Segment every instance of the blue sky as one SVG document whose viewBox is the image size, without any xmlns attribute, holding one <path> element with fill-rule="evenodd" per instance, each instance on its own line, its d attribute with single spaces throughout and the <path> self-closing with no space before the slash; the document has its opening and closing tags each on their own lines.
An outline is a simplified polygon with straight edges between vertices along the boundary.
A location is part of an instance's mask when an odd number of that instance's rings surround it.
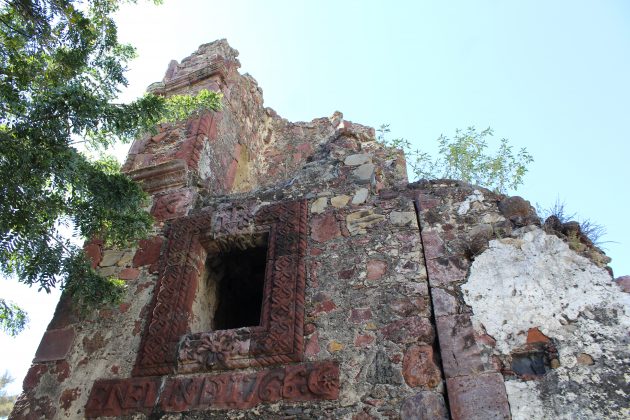
<svg viewBox="0 0 630 420">
<path fill-rule="evenodd" d="M 546 208 L 559 197 L 569 210 L 604 225 L 609 233 L 602 239 L 616 242 L 605 244 L 616 276 L 630 274 L 630 225 L 624 220 L 630 206 L 630 171 L 627 164 L 630 151 L 626 124 L 630 107 L 630 3 L 625 1 L 368 1 L 249 1 L 167 0 L 161 7 L 147 3 L 125 6 L 118 16 L 120 38 L 137 46 L 139 57 L 130 65 L 129 86 L 121 96 L 127 101 L 142 94 L 147 85 L 162 78 L 170 60 L 185 58 L 201 44 L 225 37 L 240 53 L 241 71 L 252 73 L 264 91 L 265 103 L 290 121 L 309 120 L 342 111 L 346 119 L 372 126 L 390 123 L 393 137 L 404 137 L 420 149 L 434 154 L 439 134 L 452 135 L 457 127 L 494 128 L 496 140 L 506 136 L 515 147 L 526 147 L 535 159 L 522 187 L 515 193 Z M 16 340 L 0 335 L 0 359 L 13 362 L 7 367 L 18 380 L 14 387 L 17 391 L 56 302 L 55 296 L 41 298 L 6 281 L 3 292 L 32 311 L 31 329 Z M 117 149 L 123 156 L 128 146 Z"/>
</svg>

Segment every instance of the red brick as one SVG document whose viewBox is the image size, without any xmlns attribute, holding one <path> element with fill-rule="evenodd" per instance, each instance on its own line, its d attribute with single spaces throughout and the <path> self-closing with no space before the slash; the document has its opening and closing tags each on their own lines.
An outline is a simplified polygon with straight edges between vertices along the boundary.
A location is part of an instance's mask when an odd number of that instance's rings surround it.
<svg viewBox="0 0 630 420">
<path fill-rule="evenodd" d="M 489 373 L 480 375 L 464 376 L 447 379 L 447 386 L 449 402 L 451 414 L 453 420 L 470 420 L 501 419 L 507 420 L 511 418 L 506 391 L 501 373 Z"/>
<path fill-rule="evenodd" d="M 527 339 L 526 343 L 528 344 L 539 343 L 549 343 L 551 340 L 545 335 L 537 328 L 530 328 L 528 331 Z"/>
<path fill-rule="evenodd" d="M 63 409 L 67 411 L 71 406 L 73 401 L 74 401 L 79 397 L 81 393 L 79 388 L 73 388 L 71 389 L 67 389 L 63 391 L 59 399 L 60 404 Z"/>
<path fill-rule="evenodd" d="M 65 359 L 72 345 L 75 334 L 74 328 L 70 327 L 70 328 L 63 329 L 49 330 L 45 332 L 36 353 L 34 361 L 39 362 L 52 361 Z"/>
<path fill-rule="evenodd" d="M 96 332 L 92 338 L 84 337 L 82 343 L 85 350 L 88 356 L 90 356 L 97 351 L 101 349 L 105 346 L 105 341 L 103 337 L 100 332 Z"/>
<path fill-rule="evenodd" d="M 51 373 L 56 373 L 57 375 L 57 381 L 61 383 L 62 382 L 70 376 L 70 366 L 69 364 L 66 360 L 56 361 L 55 370 Z"/>
<path fill-rule="evenodd" d="M 412 387 L 428 387 L 433 388 L 441 383 L 441 374 L 440 370 L 434 362 L 433 349 L 430 345 L 411 345 L 404 354 L 403 363 L 403 376 L 407 384 Z"/>
<path fill-rule="evenodd" d="M 137 267 L 149 265 L 150 266 L 149 271 L 153 273 L 157 271 L 158 266 L 158 262 L 163 241 L 163 237 L 155 237 L 139 241 L 139 247 L 134 256 L 132 263 L 133 267 Z"/>
<path fill-rule="evenodd" d="M 23 381 L 23 391 L 29 391 L 34 388 L 38 386 L 39 383 L 42 376 L 48 372 L 48 365 L 36 363 L 31 366 L 26 375 Z"/>
<path fill-rule="evenodd" d="M 369 260 L 367 263 L 367 280 L 377 280 L 381 278 L 385 274 L 387 270 L 387 262 L 380 260 Z"/>
<path fill-rule="evenodd" d="M 92 268 L 96 268 L 101 261 L 103 256 L 103 242 L 100 240 L 93 240 L 84 245 L 83 249 L 90 262 Z"/>
<path fill-rule="evenodd" d="M 314 216 L 311 220 L 311 235 L 314 240 L 318 242 L 325 242 L 340 236 L 341 234 L 336 218 L 332 213 L 325 214 Z"/>
</svg>

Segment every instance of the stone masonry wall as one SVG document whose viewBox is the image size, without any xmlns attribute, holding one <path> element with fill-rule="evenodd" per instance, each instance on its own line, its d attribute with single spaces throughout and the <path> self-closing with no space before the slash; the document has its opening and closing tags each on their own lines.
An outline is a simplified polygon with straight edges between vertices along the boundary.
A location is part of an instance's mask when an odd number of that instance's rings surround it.
<svg viewBox="0 0 630 420">
<path fill-rule="evenodd" d="M 80 319 L 64 296 L 24 383 L 24 390 L 12 418 L 58 418 L 156 416 L 203 418 L 297 416 L 311 418 L 410 418 L 422 409 L 433 416 L 447 416 L 443 396 L 443 383 L 435 347 L 425 268 L 413 200 L 407 195 L 405 161 L 399 151 L 384 148 L 375 141 L 373 129 L 345 121 L 341 113 L 304 123 L 290 123 L 262 106 L 262 94 L 251 77 L 238 75 L 236 52 L 221 41 L 206 45 L 180 64 L 172 62 L 163 82 L 150 88 L 158 94 L 187 93 L 206 87 L 224 93 L 224 110 L 174 125 L 163 125 L 158 134 L 136 140 L 131 149 L 124 169 L 153 196 L 151 211 L 156 220 L 154 235 L 128 250 L 106 249 L 96 240 L 85 246 L 100 274 L 117 276 L 127 281 L 128 294 L 120 305 Z M 269 225 L 273 252 L 266 282 L 272 283 L 263 298 L 263 327 L 201 333 L 189 330 L 195 316 L 192 303 L 209 249 L 255 233 Z M 275 327 L 287 332 L 276 336 Z M 305 234 L 297 243 L 292 236 Z M 288 301 L 283 292 L 293 290 Z"/>
<path fill-rule="evenodd" d="M 504 197 L 483 189 L 453 181 L 433 181 L 414 185 L 418 207 L 434 313 L 452 418 L 575 419 L 628 419 L 630 387 L 628 380 L 630 308 L 630 296 L 623 286 L 623 278 L 614 283 L 606 264 L 610 260 L 577 230 L 573 221 L 562 226 L 552 217 L 542 226 L 531 205 L 520 197 Z"/>
<path fill-rule="evenodd" d="M 126 280 L 128 290 L 122 304 L 82 317 L 73 310 L 69 298 L 63 295 L 25 380 L 11 419 L 122 418 L 209 419 L 240 418 L 395 419 L 624 418 L 628 416 L 628 343 L 629 309 L 627 278 L 614 283 L 604 266 L 609 260 L 571 225 L 552 221 L 542 226 L 528 202 L 519 197 L 505 197 L 477 187 L 446 180 L 408 184 L 403 153 L 377 143 L 373 129 L 344 120 L 341 113 L 307 122 L 289 122 L 263 106 L 262 91 L 251 76 L 238 74 L 238 52 L 222 40 L 204 45 L 180 63 L 172 61 L 162 82 L 152 84 L 148 90 L 161 95 L 192 93 L 204 88 L 223 93 L 223 108 L 174 125 L 161 125 L 158 133 L 135 140 L 123 169 L 152 196 L 153 233 L 128 249 L 106 249 L 96 238 L 84 246 L 97 271 Z M 266 243 L 260 325 L 202 331 L 199 326 L 212 324 L 220 286 L 203 282 L 222 277 L 208 274 L 228 250 L 246 249 Z"/>
</svg>

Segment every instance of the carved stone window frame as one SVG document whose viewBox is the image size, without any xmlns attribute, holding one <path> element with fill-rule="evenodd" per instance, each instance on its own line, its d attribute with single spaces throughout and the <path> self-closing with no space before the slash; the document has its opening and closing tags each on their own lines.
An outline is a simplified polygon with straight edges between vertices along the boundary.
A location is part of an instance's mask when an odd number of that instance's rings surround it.
<svg viewBox="0 0 630 420">
<path fill-rule="evenodd" d="M 133 377 L 199 372 L 281 364 L 303 360 L 304 295 L 306 271 L 304 259 L 307 247 L 307 204 L 304 200 L 277 203 L 258 208 L 254 203 L 238 203 L 216 209 L 207 209 L 197 214 L 173 220 L 167 234 L 167 245 L 161 257 L 161 266 L 155 292 L 134 368 Z M 242 240 L 260 233 L 268 233 L 267 259 L 260 326 L 190 334 L 189 328 L 193 303 L 198 283 L 202 277 L 208 250 L 225 242 Z"/>
</svg>

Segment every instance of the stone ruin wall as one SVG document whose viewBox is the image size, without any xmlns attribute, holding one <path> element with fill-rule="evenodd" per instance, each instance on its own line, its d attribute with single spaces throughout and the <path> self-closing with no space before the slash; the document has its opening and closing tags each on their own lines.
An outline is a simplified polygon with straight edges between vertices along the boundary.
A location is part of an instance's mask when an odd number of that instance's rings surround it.
<svg viewBox="0 0 630 420">
<path fill-rule="evenodd" d="M 85 247 L 99 273 L 117 276 L 127 282 L 127 295 L 121 304 L 80 319 L 64 295 L 38 349 L 11 418 L 195 418 L 466 419 L 629 418 L 629 370 L 630 278 L 614 280 L 606 269 L 607 258 L 569 225 L 541 225 L 529 203 L 519 197 L 502 197 L 482 188 L 446 180 L 408 184 L 403 154 L 376 143 L 373 129 L 346 121 L 341 113 L 307 122 L 291 123 L 263 105 L 262 93 L 252 76 L 239 74 L 237 54 L 224 40 L 205 45 L 180 63 L 172 61 L 163 81 L 149 88 L 157 94 L 191 93 L 203 88 L 222 92 L 224 108 L 175 125 L 162 125 L 158 134 L 135 140 L 123 169 L 152 196 L 151 212 L 156 219 L 153 234 L 130 249 L 106 249 L 95 239 Z M 267 238 L 261 326 L 198 331 L 215 315 L 202 312 L 217 291 L 205 283 L 211 261 L 223 250 L 252 246 Z"/>
</svg>

